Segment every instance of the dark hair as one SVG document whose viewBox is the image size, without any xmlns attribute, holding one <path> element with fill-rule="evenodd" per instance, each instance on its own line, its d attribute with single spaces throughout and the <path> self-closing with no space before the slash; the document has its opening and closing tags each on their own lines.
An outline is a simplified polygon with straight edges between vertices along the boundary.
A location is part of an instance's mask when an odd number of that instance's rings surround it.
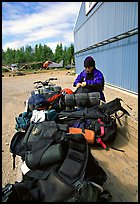
<svg viewBox="0 0 140 204">
<path fill-rule="evenodd" d="M 95 61 L 91 56 L 87 56 L 89 57 L 85 58 L 84 63 L 84 67 L 95 67 Z"/>
</svg>

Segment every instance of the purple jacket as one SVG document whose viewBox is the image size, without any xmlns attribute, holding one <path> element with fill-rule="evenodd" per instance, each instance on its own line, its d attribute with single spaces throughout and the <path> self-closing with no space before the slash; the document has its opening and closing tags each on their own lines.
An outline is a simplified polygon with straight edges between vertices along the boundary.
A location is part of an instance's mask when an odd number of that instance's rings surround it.
<svg viewBox="0 0 140 204">
<path fill-rule="evenodd" d="M 103 92 L 104 86 L 104 77 L 101 71 L 95 68 L 94 67 L 94 71 L 93 72 L 89 74 L 86 70 L 83 70 L 77 77 L 74 83 L 73 84 L 74 87 L 76 87 L 77 83 L 80 83 L 85 81 L 86 83 L 86 88 L 89 88 L 90 90 L 90 92 L 100 92 L 101 98 L 101 100 L 105 101 L 105 97 Z"/>
</svg>

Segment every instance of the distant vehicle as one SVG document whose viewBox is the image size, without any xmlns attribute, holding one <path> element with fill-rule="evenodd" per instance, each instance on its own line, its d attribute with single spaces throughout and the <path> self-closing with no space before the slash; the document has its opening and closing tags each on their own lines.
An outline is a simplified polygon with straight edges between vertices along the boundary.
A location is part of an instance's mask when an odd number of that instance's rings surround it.
<svg viewBox="0 0 140 204">
<path fill-rule="evenodd" d="M 2 70 L 4 71 L 8 71 L 11 72 L 9 71 L 16 72 L 17 72 L 19 68 L 19 64 L 17 63 L 13 64 L 12 64 L 8 66 L 2 66 Z"/>
<path fill-rule="evenodd" d="M 63 66 L 63 61 L 63 60 L 59 62 L 61 63 L 58 63 L 50 61 L 42 62 L 44 61 L 35 62 L 19 63 L 9 64 L 11 65 L 7 66 L 2 65 L 2 70 L 5 71 L 16 73 L 23 70 L 28 69 L 30 69 L 37 65 L 41 66 L 37 69 L 39 70 L 43 68 L 47 69 L 52 68 L 62 68 Z"/>
<path fill-rule="evenodd" d="M 48 60 L 49 61 L 45 61 L 43 64 L 43 68 L 47 69 L 52 68 L 62 68 L 63 66 L 63 60 L 60 61 L 60 63 L 53 62 Z"/>
<path fill-rule="evenodd" d="M 70 67 L 72 66 L 68 65 L 64 67 L 68 70 L 72 68 Z"/>
<path fill-rule="evenodd" d="M 2 65 L 2 70 L 4 71 L 15 72 L 23 70 L 32 68 L 35 64 L 36 65 L 42 66 L 43 62 L 41 61 L 37 62 L 31 62 L 27 63 L 29 62 L 25 63 L 18 63 L 12 64 L 8 66 L 6 66 Z"/>
<path fill-rule="evenodd" d="M 68 70 L 75 67 L 75 65 L 68 65 L 64 67 L 67 69 Z"/>
<path fill-rule="evenodd" d="M 18 63 L 14 64 L 12 64 L 10 65 L 10 69 L 13 71 L 18 71 L 19 67 Z"/>
</svg>

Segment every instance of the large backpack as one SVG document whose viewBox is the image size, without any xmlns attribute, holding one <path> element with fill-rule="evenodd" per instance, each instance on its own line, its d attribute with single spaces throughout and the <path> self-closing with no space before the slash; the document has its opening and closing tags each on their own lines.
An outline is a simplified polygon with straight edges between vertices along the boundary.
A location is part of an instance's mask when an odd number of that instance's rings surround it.
<svg viewBox="0 0 140 204">
<path fill-rule="evenodd" d="M 117 98 L 113 100 L 105 104 L 105 103 L 88 108 L 89 107 L 84 107 L 80 109 L 68 110 L 61 111 L 59 114 L 59 121 L 64 124 L 67 124 L 70 128 L 70 133 L 75 133 L 75 132 L 79 133 L 83 133 L 89 143 L 98 145 L 98 144 L 102 146 L 104 149 L 108 150 L 107 144 L 115 141 L 117 133 L 117 125 L 116 121 L 118 118 L 118 120 L 121 125 L 120 118 L 121 116 L 125 114 L 130 115 L 127 110 L 123 108 L 120 101 L 123 99 Z M 88 130 L 92 130 L 93 132 L 91 137 L 89 137 L 89 131 L 87 135 L 86 134 L 87 129 Z M 122 115 L 120 116 L 116 115 L 118 111 L 122 111 Z"/>
<path fill-rule="evenodd" d="M 28 102 L 28 110 L 31 111 L 36 110 L 34 109 L 39 110 L 49 109 L 54 109 L 58 112 L 59 112 L 65 109 L 64 102 L 64 94 L 63 96 L 62 91 L 52 91 L 48 92 L 45 96 L 42 94 L 33 94 L 29 97 Z"/>
<path fill-rule="evenodd" d="M 29 171 L 23 175 L 23 180 L 14 184 L 7 184 L 3 189 L 2 197 L 4 202 L 17 201 L 29 201 L 52 202 L 99 202 L 107 196 L 107 201 L 111 196 L 108 191 L 104 190 L 103 185 L 107 179 L 107 175 L 103 168 L 99 164 L 95 157 L 91 153 L 87 141 L 83 135 L 84 134 L 69 134 L 67 131 L 67 126 L 65 125 L 59 124 L 54 121 L 42 121 L 44 122 L 31 124 L 28 130 L 22 138 L 20 142 L 19 149 L 19 153 L 13 140 L 11 142 L 11 153 L 15 153 L 15 150 L 17 155 L 21 155 L 23 160 L 29 169 Z M 22 154 L 20 154 L 20 147 L 22 151 Z M 19 133 L 19 137 L 21 136 Z"/>
</svg>

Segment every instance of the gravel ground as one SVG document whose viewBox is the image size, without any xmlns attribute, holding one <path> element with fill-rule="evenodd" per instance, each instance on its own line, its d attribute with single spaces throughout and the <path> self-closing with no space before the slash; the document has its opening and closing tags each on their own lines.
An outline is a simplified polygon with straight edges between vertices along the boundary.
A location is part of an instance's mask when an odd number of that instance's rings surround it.
<svg viewBox="0 0 140 204">
<path fill-rule="evenodd" d="M 40 73 L 28 75 L 11 77 L 3 77 L 2 80 L 2 186 L 3 186 L 8 183 L 8 182 L 13 183 L 20 178 L 19 174 L 20 174 L 18 167 L 18 163 L 19 157 L 16 157 L 16 167 L 14 171 L 13 170 L 12 161 L 12 156 L 9 150 L 11 138 L 12 138 L 16 131 L 15 128 L 15 117 L 16 117 L 25 110 L 24 101 L 25 101 L 29 98 L 31 91 L 33 88 L 33 82 L 39 80 L 40 80 L 44 81 L 50 77 L 56 77 L 59 79 L 56 81 L 52 81 L 58 85 L 62 86 L 62 88 L 69 88 L 73 89 L 72 84 L 73 80 L 74 82 L 75 77 L 74 75 L 70 75 L 68 71 L 52 71 L 50 70 L 46 73 Z"/>
<path fill-rule="evenodd" d="M 46 73 L 40 73 L 29 75 L 10 77 L 3 77 L 2 80 L 2 186 L 3 186 L 9 182 L 10 183 L 15 183 L 16 180 L 18 180 L 20 171 L 18 165 L 18 158 L 16 158 L 16 167 L 14 171 L 13 172 L 12 165 L 12 156 L 10 152 L 9 151 L 9 147 L 11 139 L 16 131 L 15 128 L 15 119 L 18 115 L 24 111 L 24 101 L 27 100 L 30 95 L 31 91 L 33 88 L 33 82 L 37 80 L 41 80 L 44 81 L 50 77 L 57 77 L 58 79 L 55 84 L 62 86 L 62 88 L 70 88 L 73 90 L 72 84 L 76 76 L 71 74 L 66 70 L 67 71 L 51 70 L 50 70 Z M 132 96 L 132 94 L 126 94 L 122 91 L 117 92 L 115 88 L 111 89 L 107 86 L 105 86 L 105 90 L 104 91 L 106 96 L 106 100 L 109 101 L 117 97 L 118 97 L 122 98 L 126 103 L 132 107 L 132 111 L 131 112 L 128 108 L 127 110 L 131 113 L 131 116 L 135 119 L 133 120 L 138 120 L 138 97 L 136 96 Z"/>
</svg>

